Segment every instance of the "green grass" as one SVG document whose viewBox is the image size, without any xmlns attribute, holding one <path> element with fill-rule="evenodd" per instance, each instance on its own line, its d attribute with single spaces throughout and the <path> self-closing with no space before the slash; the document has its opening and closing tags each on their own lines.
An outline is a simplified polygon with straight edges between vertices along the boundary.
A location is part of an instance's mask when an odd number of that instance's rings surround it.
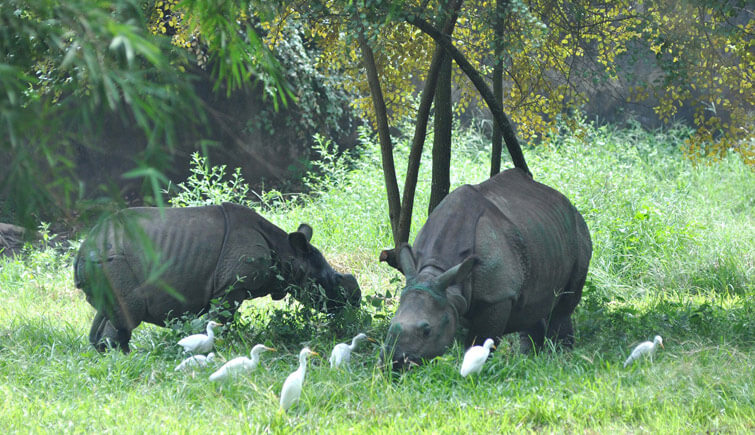
<svg viewBox="0 0 755 435">
<path fill-rule="evenodd" d="M 575 313 L 576 345 L 572 352 L 547 351 L 535 356 L 518 355 L 515 337 L 507 337 L 477 378 L 463 379 L 457 373 L 463 351 L 457 343 L 447 354 L 402 376 L 389 376 L 377 367 L 377 346 L 363 342 L 349 370 L 331 371 L 325 358 L 334 344 L 363 329 L 379 340 L 384 336 L 396 299 L 365 301 L 363 313 L 350 322 L 327 322 L 320 316 L 306 318 L 296 304 L 266 298 L 246 303 L 239 324 L 222 330 L 217 352 L 226 359 L 245 353 L 258 341 L 276 346 L 279 352 L 264 354 L 261 368 L 232 382 L 209 383 L 210 369 L 191 374 L 172 371 L 182 357 L 176 343 L 186 327 L 202 328 L 194 321 L 172 329 L 143 325 L 134 332 L 132 354 L 96 353 L 86 341 L 93 311 L 72 283 L 72 251 L 32 250 L 23 258 L 0 260 L 0 390 L 3 400 L 0 427 L 12 432 L 216 433 L 312 431 L 482 433 L 542 431 L 554 432 L 751 432 L 755 430 L 755 204 L 753 171 L 733 155 L 719 162 L 689 161 L 678 150 L 683 131 L 653 132 L 587 127 L 583 138 L 558 137 L 526 154 L 536 178 L 564 192 L 584 214 L 593 236 L 594 254 L 583 300 Z M 360 158 L 347 167 L 333 163 L 311 182 L 318 195 L 270 201 L 263 214 L 289 232 L 301 222 L 309 222 L 315 229 L 313 242 L 337 268 L 355 273 L 366 296 L 394 295 L 402 283 L 396 272 L 376 261 L 379 251 L 391 244 L 377 150 L 368 142 Z M 452 186 L 485 179 L 487 156 L 475 131 L 464 131 L 456 138 Z M 296 368 L 298 350 L 306 343 L 325 356 L 311 359 L 302 400 L 287 416 L 277 413 L 277 395 L 287 374 Z M 662 334 L 666 348 L 658 352 L 652 365 L 646 360 L 625 370 L 621 365 L 634 344 Z M 422 169 L 412 234 L 421 227 L 429 194 L 429 172 Z M 406 143 L 400 143 L 396 155 L 406 155 Z"/>
</svg>

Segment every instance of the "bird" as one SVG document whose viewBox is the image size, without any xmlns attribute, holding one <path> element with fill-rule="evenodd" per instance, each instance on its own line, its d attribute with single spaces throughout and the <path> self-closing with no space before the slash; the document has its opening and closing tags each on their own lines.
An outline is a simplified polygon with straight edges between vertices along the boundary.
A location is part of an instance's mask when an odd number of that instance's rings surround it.
<svg viewBox="0 0 755 435">
<path fill-rule="evenodd" d="M 214 335 L 213 328 L 219 326 L 223 325 L 215 321 L 211 321 L 207 323 L 206 334 L 197 334 L 191 335 L 180 340 L 177 344 L 184 348 L 184 352 L 189 352 L 195 354 L 205 354 L 213 349 L 214 341 Z"/>
<path fill-rule="evenodd" d="M 482 369 L 482 367 L 490 353 L 491 349 L 495 349 L 495 347 L 493 339 L 487 338 L 482 346 L 474 346 L 469 348 L 465 354 L 460 371 L 463 378 L 473 373 L 479 373 Z"/>
<path fill-rule="evenodd" d="M 178 371 L 187 370 L 193 368 L 200 368 L 206 366 L 214 360 L 215 354 L 211 352 L 207 356 L 201 355 L 196 355 L 189 357 L 185 359 L 179 364 L 175 367 L 174 371 Z"/>
<path fill-rule="evenodd" d="M 658 344 L 663 348 L 663 342 L 661 336 L 655 335 L 653 342 L 647 341 L 643 342 L 636 346 L 631 353 L 624 363 L 625 368 L 633 362 L 643 356 L 649 356 L 652 364 L 652 359 L 653 355 L 657 349 Z"/>
<path fill-rule="evenodd" d="M 344 364 L 348 364 L 351 358 L 351 354 L 362 340 L 368 340 L 374 342 L 375 340 L 369 337 L 365 333 L 360 333 L 352 339 L 351 344 L 344 343 L 340 343 L 335 346 L 332 351 L 329 360 L 331 368 L 337 368 Z"/>
<path fill-rule="evenodd" d="M 259 363 L 259 359 L 262 352 L 267 351 L 275 351 L 276 349 L 260 344 L 256 344 L 250 352 L 251 359 L 244 356 L 234 358 L 227 362 L 219 369 L 210 375 L 209 380 L 212 381 L 218 381 L 237 374 L 255 369 Z"/>
<path fill-rule="evenodd" d="M 301 394 L 304 378 L 306 373 L 307 357 L 311 355 L 318 356 L 320 355 L 306 347 L 305 347 L 300 351 L 299 358 L 299 368 L 287 377 L 282 387 L 280 399 L 280 409 L 286 411 L 296 402 L 298 401 Z"/>
</svg>

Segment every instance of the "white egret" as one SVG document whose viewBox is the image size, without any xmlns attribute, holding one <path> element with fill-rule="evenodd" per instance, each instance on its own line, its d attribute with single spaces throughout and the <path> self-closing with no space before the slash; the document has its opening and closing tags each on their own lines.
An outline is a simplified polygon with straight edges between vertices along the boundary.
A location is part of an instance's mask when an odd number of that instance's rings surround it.
<svg viewBox="0 0 755 435">
<path fill-rule="evenodd" d="M 205 367 L 214 360 L 215 354 L 211 352 L 207 356 L 201 355 L 195 355 L 187 358 L 183 360 L 180 364 L 175 367 L 174 371 L 179 371 L 186 370 L 194 368 L 200 368 Z"/>
<path fill-rule="evenodd" d="M 184 351 L 197 354 L 205 354 L 213 349 L 214 341 L 214 335 L 213 328 L 219 326 L 223 325 L 214 321 L 211 321 L 207 323 L 206 334 L 197 334 L 191 335 L 180 340 L 177 344 L 184 348 Z"/>
<path fill-rule="evenodd" d="M 651 362 L 658 345 L 663 348 L 663 342 L 661 336 L 655 335 L 653 342 L 647 341 L 643 342 L 636 346 L 630 355 L 623 364 L 625 368 L 634 361 L 641 357 L 646 356 L 650 357 Z"/>
<path fill-rule="evenodd" d="M 351 344 L 344 343 L 340 343 L 335 346 L 332 351 L 329 360 L 331 368 L 337 368 L 344 364 L 348 364 L 351 358 L 351 354 L 356 348 L 359 342 L 366 340 L 374 342 L 375 340 L 369 337 L 365 333 L 360 333 L 352 339 Z"/>
<path fill-rule="evenodd" d="M 306 373 L 307 357 L 311 355 L 319 355 L 318 353 L 311 351 L 307 346 L 300 351 L 299 358 L 299 368 L 288 376 L 282 387 L 280 399 L 280 409 L 286 411 L 296 402 L 298 401 L 301 394 L 304 378 Z"/>
<path fill-rule="evenodd" d="M 209 380 L 212 381 L 218 381 L 237 374 L 255 369 L 259 363 L 261 353 L 265 351 L 275 351 L 275 349 L 261 344 L 256 344 L 250 352 L 251 359 L 243 356 L 234 358 L 227 362 L 219 369 L 210 375 Z"/>
<path fill-rule="evenodd" d="M 493 339 L 487 338 L 482 346 L 473 346 L 469 348 L 465 354 L 460 371 L 461 375 L 465 377 L 473 373 L 479 373 L 482 369 L 483 365 L 489 356 L 491 349 L 495 349 L 495 347 Z"/>
</svg>

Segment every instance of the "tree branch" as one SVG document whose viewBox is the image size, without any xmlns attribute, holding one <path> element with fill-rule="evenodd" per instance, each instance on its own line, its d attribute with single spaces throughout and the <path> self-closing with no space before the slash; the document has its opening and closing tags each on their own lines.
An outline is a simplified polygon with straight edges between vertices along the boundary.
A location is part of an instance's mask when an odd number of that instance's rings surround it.
<svg viewBox="0 0 755 435">
<path fill-rule="evenodd" d="M 413 25 L 431 37 L 450 54 L 457 64 L 467 76 L 480 93 L 490 109 L 495 120 L 501 129 L 504 140 L 515 167 L 522 169 L 531 175 L 512 125 L 502 109 L 500 104 L 496 101 L 494 95 L 481 76 L 467 60 L 464 56 L 451 42 L 449 36 L 441 33 L 425 20 L 415 16 L 407 17 L 407 22 Z"/>
</svg>

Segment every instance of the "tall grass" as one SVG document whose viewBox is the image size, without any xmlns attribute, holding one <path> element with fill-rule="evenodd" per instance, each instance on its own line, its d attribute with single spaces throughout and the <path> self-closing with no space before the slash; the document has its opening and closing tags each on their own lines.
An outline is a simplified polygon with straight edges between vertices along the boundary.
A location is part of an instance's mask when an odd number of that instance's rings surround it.
<svg viewBox="0 0 755 435">
<path fill-rule="evenodd" d="M 445 355 L 402 376 L 390 376 L 377 367 L 377 346 L 362 343 L 349 370 L 330 371 L 325 359 L 312 359 L 301 403 L 287 415 L 277 413 L 277 395 L 287 374 L 296 368 L 299 348 L 306 343 L 326 356 L 334 344 L 363 329 L 379 340 L 384 334 L 402 281 L 394 270 L 376 261 L 379 251 L 391 244 L 377 144 L 364 133 L 359 158 L 343 159 L 333 155 L 325 140 L 320 142 L 324 160 L 309 182 L 312 193 L 295 197 L 274 192 L 257 192 L 266 202 L 258 207 L 268 219 L 290 232 L 304 221 L 314 226 L 313 242 L 337 268 L 355 273 L 366 297 L 363 312 L 344 326 L 320 316 L 298 317 L 296 305 L 262 299 L 245 303 L 239 323 L 223 330 L 216 349 L 222 360 L 245 354 L 257 341 L 273 344 L 279 352 L 264 355 L 262 366 L 250 374 L 217 385 L 206 380 L 212 369 L 180 374 L 172 370 L 182 357 L 176 344 L 184 330 L 141 325 L 134 333 L 132 354 L 96 353 L 85 339 L 93 312 L 72 282 L 71 267 L 73 247 L 68 250 L 30 250 L 22 257 L 0 261 L 0 394 L 3 398 L 0 427 L 12 432 L 275 432 L 312 431 L 480 433 L 537 431 L 614 432 L 752 432 L 755 428 L 755 295 L 753 284 L 755 245 L 754 172 L 733 155 L 717 162 L 687 160 L 679 150 L 685 131 L 646 132 L 639 130 L 586 126 L 581 136 L 560 136 L 525 152 L 536 179 L 562 191 L 582 212 L 592 233 L 594 252 L 583 300 L 575 312 L 576 346 L 572 352 L 546 351 L 534 356 L 521 356 L 513 337 L 506 337 L 478 377 L 463 379 L 457 373 L 463 350 L 458 343 Z M 484 180 L 488 171 L 485 141 L 475 130 L 464 130 L 455 139 L 451 187 Z M 660 333 L 666 346 L 651 364 L 645 360 L 625 370 L 620 365 L 634 344 Z M 411 237 L 425 221 L 430 175 L 425 164 L 420 175 Z M 402 173 L 408 151 L 407 140 L 401 140 L 396 152 Z M 200 329 L 201 322 L 188 322 L 182 326 Z"/>
</svg>

